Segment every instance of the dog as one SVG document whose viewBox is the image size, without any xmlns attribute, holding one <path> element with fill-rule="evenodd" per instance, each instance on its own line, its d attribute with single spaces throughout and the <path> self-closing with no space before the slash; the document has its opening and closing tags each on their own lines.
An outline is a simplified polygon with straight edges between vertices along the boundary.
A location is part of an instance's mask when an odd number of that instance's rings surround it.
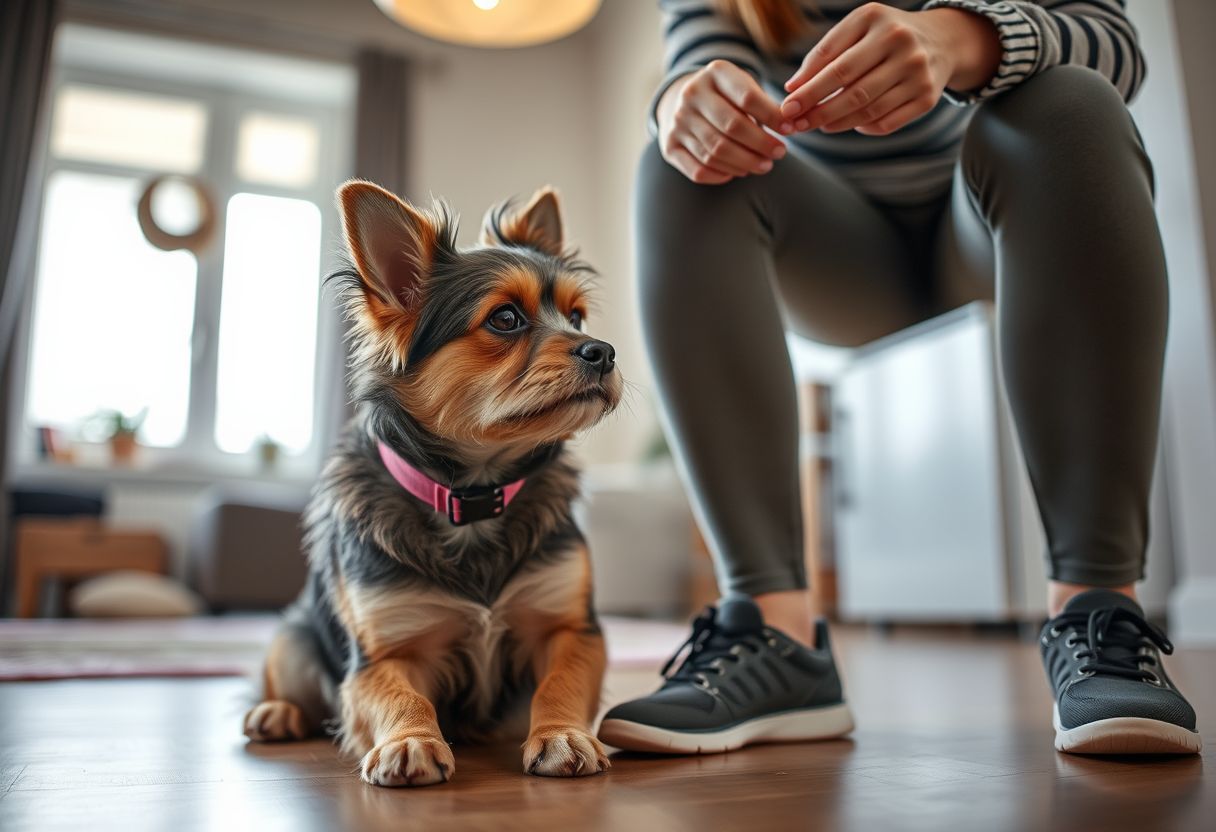
<svg viewBox="0 0 1216 832">
<path fill-rule="evenodd" d="M 441 203 L 422 210 L 367 181 L 350 181 L 337 194 L 351 264 L 328 278 L 338 286 L 350 326 L 350 386 L 357 409 L 316 483 L 304 521 L 309 572 L 306 587 L 286 612 L 264 660 L 263 700 L 247 713 L 243 731 L 253 741 L 294 740 L 334 730 L 344 752 L 359 757 L 362 780 L 381 786 L 418 786 L 448 781 L 456 768 L 448 742 L 490 739 L 531 702 L 522 766 L 530 775 L 579 776 L 605 771 L 610 761 L 590 730 L 600 699 L 606 651 L 592 606 L 591 570 L 587 545 L 571 514 L 580 475 L 564 443 L 613 411 L 624 389 L 612 345 L 583 333 L 592 269 L 566 248 L 557 194 L 545 187 L 518 211 L 508 202 L 488 212 L 478 247 L 457 249 L 455 220 Z"/>
</svg>

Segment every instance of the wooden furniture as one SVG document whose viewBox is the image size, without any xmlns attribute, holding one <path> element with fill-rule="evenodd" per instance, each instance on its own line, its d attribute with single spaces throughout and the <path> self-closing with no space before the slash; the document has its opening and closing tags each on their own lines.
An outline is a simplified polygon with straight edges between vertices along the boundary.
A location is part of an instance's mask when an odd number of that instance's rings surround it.
<svg viewBox="0 0 1216 832">
<path fill-rule="evenodd" d="M 158 532 L 108 529 L 94 518 L 71 519 L 25 518 L 17 521 L 15 531 L 15 580 L 17 599 L 16 615 L 20 618 L 31 618 L 37 614 L 43 581 L 50 578 L 72 581 L 111 571 L 127 569 L 165 574 L 167 566 L 167 545 Z"/>
</svg>

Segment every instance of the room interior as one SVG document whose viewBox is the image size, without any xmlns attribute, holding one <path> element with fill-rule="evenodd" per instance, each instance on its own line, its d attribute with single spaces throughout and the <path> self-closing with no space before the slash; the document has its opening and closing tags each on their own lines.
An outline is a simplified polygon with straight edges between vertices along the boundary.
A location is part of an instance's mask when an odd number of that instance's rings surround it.
<svg viewBox="0 0 1216 832">
<path fill-rule="evenodd" d="M 306 575 L 299 520 L 323 461 L 349 416 L 342 314 L 322 279 L 341 264 L 341 225 L 332 192 L 349 177 L 367 178 L 418 202 L 442 197 L 461 218 L 460 242 L 470 245 L 489 205 L 551 184 L 560 192 L 568 235 L 599 273 L 592 330 L 614 345 L 630 391 L 618 413 L 575 444 L 585 471 L 578 517 L 588 539 L 610 659 L 604 706 L 655 687 L 658 669 L 686 635 L 686 620 L 718 597 L 711 558 L 666 442 L 637 317 L 630 213 L 635 165 L 648 140 L 645 115 L 662 70 L 658 8 L 648 0 L 534 4 L 533 19 L 492 19 L 512 4 L 477 0 L 415 19 L 390 17 L 391 0 L 61 0 L 0 9 L 5 47 L 21 45 L 1 61 L 0 218 L 0 828 L 251 826 L 497 828 L 576 823 L 593 828 L 736 828 L 763 815 L 779 828 L 1046 828 L 1098 812 L 1109 828 L 1197 828 L 1216 813 L 1216 780 L 1201 759 L 1104 764 L 1054 755 L 1035 642 L 1047 609 L 1043 535 L 998 372 L 993 309 L 979 302 L 854 351 L 789 338 L 799 383 L 805 555 L 817 612 L 831 620 L 860 728 L 851 740 L 672 760 L 619 752 L 607 776 L 566 783 L 525 778 L 510 744 L 468 751 L 459 781 L 421 794 L 363 786 L 328 740 L 260 749 L 246 746 L 237 724 L 280 609 L 298 594 Z M 1132 110 L 1156 169 L 1156 204 L 1170 267 L 1171 327 L 1143 606 L 1180 647 L 1170 671 L 1200 707 L 1201 732 L 1216 728 L 1216 212 L 1216 110 L 1206 89 L 1216 17 L 1203 0 L 1127 2 L 1152 70 Z M 1127 796 L 1133 782 L 1153 786 L 1152 800 Z"/>
</svg>

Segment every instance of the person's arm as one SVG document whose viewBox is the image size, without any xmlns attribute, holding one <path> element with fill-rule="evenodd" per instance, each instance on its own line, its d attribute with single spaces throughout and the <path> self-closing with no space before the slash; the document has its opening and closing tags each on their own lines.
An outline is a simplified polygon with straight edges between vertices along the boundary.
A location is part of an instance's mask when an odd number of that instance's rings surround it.
<svg viewBox="0 0 1216 832">
<path fill-rule="evenodd" d="M 929 0 L 923 9 L 954 8 L 982 15 L 996 27 L 1002 50 L 1001 61 L 995 73 L 985 85 L 973 92 L 948 89 L 946 94 L 961 104 L 991 97 L 1050 67 L 1063 64 L 1086 66 L 1100 72 L 1112 82 L 1127 102 L 1134 97 L 1144 78 L 1145 62 L 1139 47 L 1136 32 L 1125 14 L 1125 0 L 1000 0 L 989 2 L 977 0 Z"/>
</svg>

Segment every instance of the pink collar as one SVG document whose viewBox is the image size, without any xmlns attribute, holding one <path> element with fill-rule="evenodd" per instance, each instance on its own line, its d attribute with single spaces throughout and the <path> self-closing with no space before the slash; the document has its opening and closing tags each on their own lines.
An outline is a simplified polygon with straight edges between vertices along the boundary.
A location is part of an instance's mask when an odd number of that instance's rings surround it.
<svg viewBox="0 0 1216 832">
<path fill-rule="evenodd" d="M 499 516 L 526 482 L 526 477 L 501 486 L 483 486 L 458 489 L 451 489 L 433 480 L 407 462 L 383 442 L 378 442 L 379 455 L 390 474 L 407 491 L 439 512 L 446 514 L 452 524 L 458 526 Z"/>
</svg>

